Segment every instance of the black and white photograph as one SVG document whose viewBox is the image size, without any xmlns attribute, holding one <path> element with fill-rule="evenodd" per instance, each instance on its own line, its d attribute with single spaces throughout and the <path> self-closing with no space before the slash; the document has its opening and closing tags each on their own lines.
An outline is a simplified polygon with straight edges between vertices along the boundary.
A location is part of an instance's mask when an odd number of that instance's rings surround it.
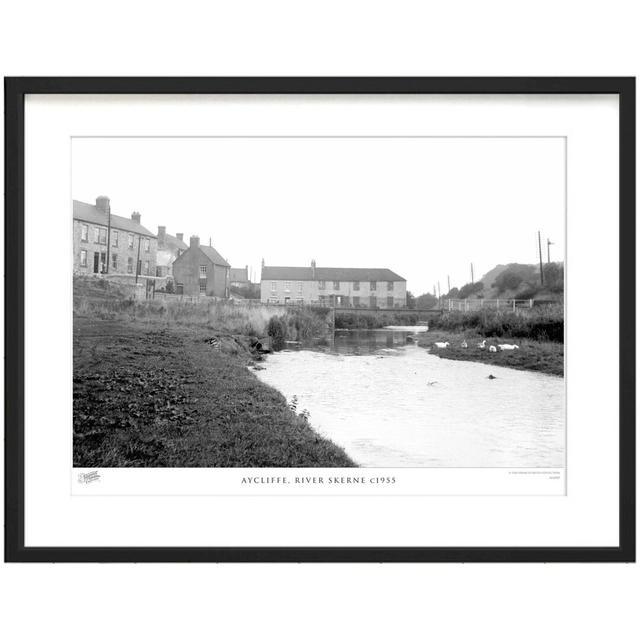
<svg viewBox="0 0 640 640">
<path fill-rule="evenodd" d="M 565 344 L 566 140 L 565 136 L 329 136 L 76 136 L 71 141 L 71 197 L 68 222 L 73 238 L 73 342 L 73 465 L 77 468 L 147 467 L 334 468 L 469 468 L 564 469 L 566 453 L 565 394 Z"/>
</svg>

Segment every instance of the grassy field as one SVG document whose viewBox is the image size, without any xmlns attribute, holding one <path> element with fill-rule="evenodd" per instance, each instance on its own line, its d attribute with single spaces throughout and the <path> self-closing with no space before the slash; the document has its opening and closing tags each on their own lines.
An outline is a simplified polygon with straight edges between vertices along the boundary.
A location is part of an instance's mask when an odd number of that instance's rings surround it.
<svg viewBox="0 0 640 640">
<path fill-rule="evenodd" d="M 419 346 L 429 349 L 431 353 L 446 359 L 475 361 L 498 366 L 524 370 L 536 371 L 558 376 L 564 376 L 564 344 L 557 342 L 507 338 L 486 338 L 486 349 L 476 347 L 485 337 L 475 331 L 445 331 L 437 329 L 430 329 L 428 333 L 421 335 L 418 342 Z M 490 345 L 496 346 L 501 343 L 518 344 L 519 350 L 492 353 L 488 350 Z M 436 348 L 434 342 L 450 342 L 449 346 L 444 349 Z M 468 349 L 460 347 L 464 339 L 468 343 Z"/>
<path fill-rule="evenodd" d="M 74 465 L 86 467 L 348 467 L 355 465 L 340 447 L 313 432 L 305 416 L 297 415 L 280 393 L 259 381 L 248 368 L 254 362 L 247 336 L 220 335 L 218 348 L 205 341 L 213 335 L 207 326 L 149 327 L 146 322 L 127 322 L 76 316 L 74 323 L 74 383 L 73 387 Z"/>
</svg>

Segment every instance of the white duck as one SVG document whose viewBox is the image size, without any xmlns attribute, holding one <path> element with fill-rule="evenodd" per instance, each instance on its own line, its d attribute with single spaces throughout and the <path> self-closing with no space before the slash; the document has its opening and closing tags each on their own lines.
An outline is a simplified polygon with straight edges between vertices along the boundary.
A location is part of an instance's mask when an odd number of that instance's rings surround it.
<svg viewBox="0 0 640 640">
<path fill-rule="evenodd" d="M 441 349 L 446 348 L 448 347 L 450 343 L 448 341 L 446 342 L 436 342 L 434 343 L 437 348 Z"/>
<path fill-rule="evenodd" d="M 498 347 L 501 351 L 512 351 L 520 348 L 518 345 L 506 344 L 499 344 Z"/>
<path fill-rule="evenodd" d="M 462 344 L 461 342 L 461 348 L 466 349 L 468 348 L 468 344 L 467 344 L 466 340 L 463 340 Z"/>
<path fill-rule="evenodd" d="M 494 353 L 498 352 L 497 351 L 497 349 L 494 345 L 490 345 L 492 346 L 489 346 L 489 352 Z"/>
<path fill-rule="evenodd" d="M 485 349 L 486 344 L 486 340 L 485 338 L 482 342 L 477 344 L 477 347 L 481 349 Z"/>
</svg>

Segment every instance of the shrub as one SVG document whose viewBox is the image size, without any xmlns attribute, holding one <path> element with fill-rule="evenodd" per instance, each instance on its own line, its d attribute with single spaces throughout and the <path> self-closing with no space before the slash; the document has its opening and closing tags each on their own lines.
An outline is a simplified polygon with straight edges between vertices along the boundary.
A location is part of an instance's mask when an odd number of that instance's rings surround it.
<svg viewBox="0 0 640 640">
<path fill-rule="evenodd" d="M 486 309 L 467 312 L 453 311 L 434 318 L 430 322 L 431 328 L 457 332 L 460 331 L 473 330 L 486 337 L 528 338 L 534 340 L 559 342 L 564 343 L 564 309 L 562 305 L 550 305 L 542 307 L 538 307 L 525 311 L 510 311 Z"/>
</svg>

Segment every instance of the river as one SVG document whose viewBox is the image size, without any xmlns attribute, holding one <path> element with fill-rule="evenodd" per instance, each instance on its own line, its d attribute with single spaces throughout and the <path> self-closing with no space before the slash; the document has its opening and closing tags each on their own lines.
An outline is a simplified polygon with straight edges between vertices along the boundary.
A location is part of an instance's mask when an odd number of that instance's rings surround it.
<svg viewBox="0 0 640 640">
<path fill-rule="evenodd" d="M 365 467 L 565 467 L 564 378 L 539 373 L 516 370 L 473 362 L 442 359 L 410 342 L 413 333 L 425 328 L 398 328 L 363 331 L 336 331 L 333 340 L 309 347 L 288 349 L 268 356 L 263 369 L 255 373 L 261 380 L 277 389 L 290 401 L 296 398 L 298 411 L 308 411 L 311 427 L 344 448 L 356 463 Z"/>
</svg>

